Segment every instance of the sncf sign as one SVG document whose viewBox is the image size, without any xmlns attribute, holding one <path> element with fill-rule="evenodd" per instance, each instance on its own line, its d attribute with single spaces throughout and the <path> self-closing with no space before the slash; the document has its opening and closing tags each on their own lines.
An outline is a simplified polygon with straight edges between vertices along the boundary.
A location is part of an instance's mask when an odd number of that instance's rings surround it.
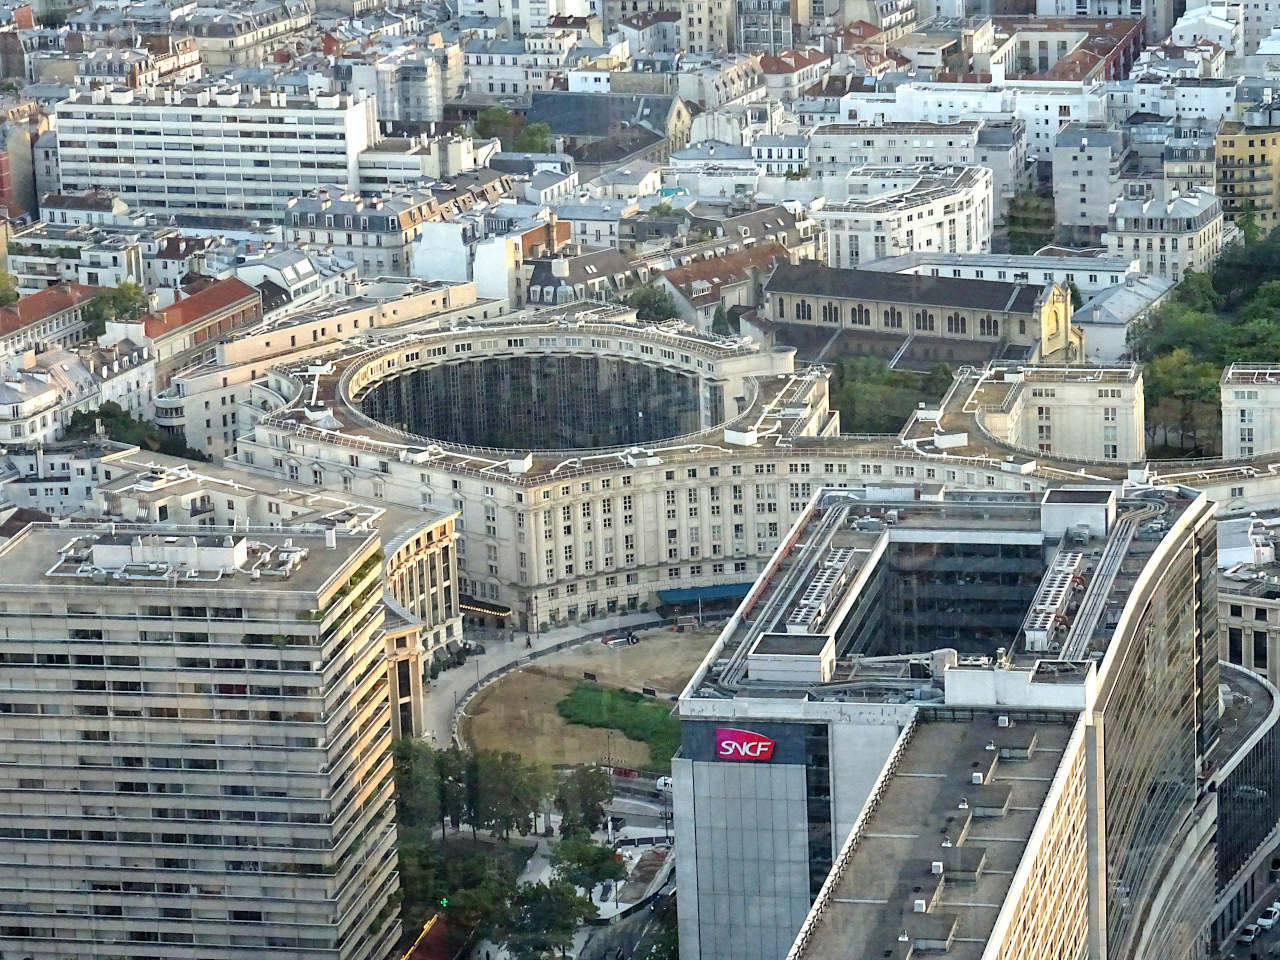
<svg viewBox="0 0 1280 960">
<path fill-rule="evenodd" d="M 771 760 L 775 744 L 773 740 L 752 731 L 732 728 L 717 728 L 716 733 L 716 757 L 721 760 L 757 762 Z"/>
</svg>

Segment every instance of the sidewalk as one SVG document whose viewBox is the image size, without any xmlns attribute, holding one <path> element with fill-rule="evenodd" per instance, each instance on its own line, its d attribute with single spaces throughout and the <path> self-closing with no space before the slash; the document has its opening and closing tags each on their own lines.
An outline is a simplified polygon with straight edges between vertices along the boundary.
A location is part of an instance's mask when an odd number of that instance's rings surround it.
<svg viewBox="0 0 1280 960">
<path fill-rule="evenodd" d="M 462 665 L 440 673 L 426 691 L 425 728 L 424 737 L 438 747 L 446 746 L 452 741 L 454 716 L 476 686 L 481 685 L 504 669 L 540 651 L 545 651 L 567 642 L 581 641 L 645 624 L 655 623 L 660 619 L 657 614 L 637 612 L 550 630 L 528 638 L 530 646 L 526 646 L 525 634 L 517 634 L 513 642 L 488 643 L 485 654 L 471 657 Z"/>
</svg>

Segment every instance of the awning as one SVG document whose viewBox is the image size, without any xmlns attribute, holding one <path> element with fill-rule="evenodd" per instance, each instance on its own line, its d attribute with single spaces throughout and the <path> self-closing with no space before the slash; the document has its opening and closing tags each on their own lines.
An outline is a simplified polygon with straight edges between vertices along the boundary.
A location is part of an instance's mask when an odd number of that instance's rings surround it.
<svg viewBox="0 0 1280 960">
<path fill-rule="evenodd" d="M 677 605 L 731 599 L 739 599 L 746 596 L 755 581 L 738 583 L 709 585 L 704 587 L 663 590 L 658 591 L 659 601 L 665 605 Z"/>
<path fill-rule="evenodd" d="M 512 616 L 513 610 L 509 606 L 477 600 L 469 595 L 461 594 L 459 598 L 459 603 L 462 610 L 473 613 L 502 617 Z"/>
</svg>

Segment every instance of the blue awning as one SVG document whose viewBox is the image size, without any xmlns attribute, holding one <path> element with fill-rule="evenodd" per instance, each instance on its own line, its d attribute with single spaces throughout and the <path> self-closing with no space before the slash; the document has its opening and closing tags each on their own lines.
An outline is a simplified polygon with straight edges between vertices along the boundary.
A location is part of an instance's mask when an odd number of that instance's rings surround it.
<svg viewBox="0 0 1280 960">
<path fill-rule="evenodd" d="M 729 599 L 739 599 L 746 596 L 755 581 L 749 581 L 740 583 L 718 584 L 695 588 L 659 590 L 658 595 L 660 602 L 665 605 L 679 605 Z"/>
</svg>

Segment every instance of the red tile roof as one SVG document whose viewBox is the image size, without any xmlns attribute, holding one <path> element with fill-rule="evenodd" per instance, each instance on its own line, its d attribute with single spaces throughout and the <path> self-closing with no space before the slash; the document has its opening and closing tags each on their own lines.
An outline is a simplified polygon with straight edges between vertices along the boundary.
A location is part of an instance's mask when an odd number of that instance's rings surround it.
<svg viewBox="0 0 1280 960">
<path fill-rule="evenodd" d="M 228 278 L 212 284 L 195 294 L 178 301 L 157 314 L 149 314 L 144 319 L 144 331 L 146 336 L 153 339 L 223 311 L 250 299 L 260 303 L 260 294 L 257 289 L 236 278 Z"/>
<path fill-rule="evenodd" d="M 60 283 L 19 299 L 13 306 L 0 308 L 0 334 L 8 334 L 28 325 L 47 319 L 94 298 L 100 293 L 102 288 L 74 283 Z"/>
<path fill-rule="evenodd" d="M 791 73 L 829 60 L 828 54 L 819 50 L 791 50 L 783 52 L 777 56 L 765 55 L 761 57 L 761 69 L 764 74 L 775 75 Z"/>
<path fill-rule="evenodd" d="M 788 250 L 776 241 L 768 241 L 716 257 L 700 260 L 663 272 L 662 276 L 674 286 L 689 295 L 695 281 L 704 281 L 710 285 L 710 290 L 705 294 L 691 297 L 699 303 L 720 300 L 720 290 L 723 285 L 745 281 L 756 271 L 762 270 L 779 262 L 789 262 Z"/>
</svg>

